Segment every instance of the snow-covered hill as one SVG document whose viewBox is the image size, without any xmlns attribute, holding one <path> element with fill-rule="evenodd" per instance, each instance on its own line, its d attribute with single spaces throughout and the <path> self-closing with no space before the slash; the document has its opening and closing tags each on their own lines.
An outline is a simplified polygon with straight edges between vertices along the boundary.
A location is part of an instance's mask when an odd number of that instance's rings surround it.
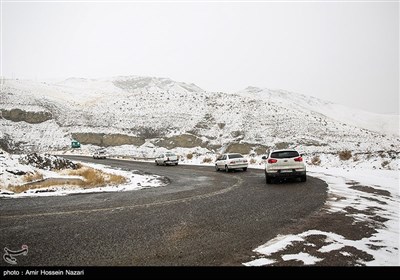
<svg viewBox="0 0 400 280">
<path fill-rule="evenodd" d="M 251 98 L 255 98 L 260 100 L 267 101 L 277 102 L 283 105 L 297 106 L 305 108 L 311 111 L 317 112 L 325 116 L 341 122 L 373 131 L 388 134 L 399 135 L 399 115 L 394 115 L 380 114 L 369 112 L 339 104 L 334 103 L 322 100 L 317 98 L 283 90 L 276 90 L 262 89 L 255 87 L 249 87 L 244 90 L 237 93 L 237 94 Z"/>
<path fill-rule="evenodd" d="M 152 156 L 159 150 L 183 148 L 189 151 L 208 151 L 213 152 L 234 151 L 246 154 L 251 153 L 264 154 L 269 148 L 280 148 L 293 147 L 312 153 L 335 153 L 346 149 L 358 152 L 391 151 L 398 151 L 400 144 L 398 129 L 398 116 L 379 115 L 356 110 L 300 94 L 249 87 L 243 91 L 233 94 L 218 92 L 207 92 L 195 85 L 173 81 L 167 78 L 126 76 L 100 79 L 71 78 L 56 83 L 21 80 L 4 80 L 0 103 L 1 117 L 0 146 L 5 150 L 19 152 L 68 150 L 72 139 L 77 139 L 86 147 L 107 146 L 116 153 L 120 151 L 141 151 L 143 155 Z"/>
</svg>

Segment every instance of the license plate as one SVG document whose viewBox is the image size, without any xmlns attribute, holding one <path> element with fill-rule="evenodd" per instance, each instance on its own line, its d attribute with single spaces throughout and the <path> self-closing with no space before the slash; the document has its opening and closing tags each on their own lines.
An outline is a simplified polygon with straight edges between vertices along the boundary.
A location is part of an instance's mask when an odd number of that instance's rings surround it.
<svg viewBox="0 0 400 280">
<path fill-rule="evenodd" d="M 293 171 L 291 170 L 281 170 L 281 173 L 290 173 Z"/>
</svg>

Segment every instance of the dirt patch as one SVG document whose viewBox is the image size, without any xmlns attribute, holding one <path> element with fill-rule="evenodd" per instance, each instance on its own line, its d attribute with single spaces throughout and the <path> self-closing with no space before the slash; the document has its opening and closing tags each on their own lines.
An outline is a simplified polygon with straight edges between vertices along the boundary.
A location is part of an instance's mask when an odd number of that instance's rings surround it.
<svg viewBox="0 0 400 280">
<path fill-rule="evenodd" d="M 354 185 L 350 187 L 349 188 L 364 192 L 369 193 L 378 194 L 376 195 L 381 195 L 389 197 L 391 197 L 391 195 L 389 191 L 377 189 L 374 188 L 369 186 L 355 185 Z"/>
<path fill-rule="evenodd" d="M 82 144 L 90 144 L 103 147 L 116 146 L 125 145 L 129 145 L 140 146 L 145 143 L 145 140 L 141 137 L 132 136 L 123 134 L 115 134 L 93 133 L 72 133 L 72 138 L 78 141 Z"/>
<path fill-rule="evenodd" d="M 199 138 L 193 135 L 189 134 L 181 134 L 183 135 L 178 135 L 163 139 L 154 141 L 153 144 L 158 145 L 156 146 L 163 147 L 168 149 L 172 149 L 177 147 L 188 148 L 201 147 L 206 148 L 208 144 L 204 142 Z"/>
<path fill-rule="evenodd" d="M 252 144 L 242 143 L 233 143 L 228 146 L 226 150 L 227 153 L 236 153 L 245 154 L 249 154 L 253 148 L 253 146 Z"/>
</svg>

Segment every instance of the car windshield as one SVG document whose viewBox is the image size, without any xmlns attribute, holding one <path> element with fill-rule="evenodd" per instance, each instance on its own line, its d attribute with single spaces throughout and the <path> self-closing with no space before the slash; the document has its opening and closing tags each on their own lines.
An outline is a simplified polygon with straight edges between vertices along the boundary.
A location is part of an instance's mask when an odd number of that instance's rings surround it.
<svg viewBox="0 0 400 280">
<path fill-rule="evenodd" d="M 231 154 L 233 155 L 229 155 L 230 160 L 231 159 L 238 158 L 243 158 L 243 156 L 239 154 Z"/>
<path fill-rule="evenodd" d="M 278 152 L 272 152 L 270 158 L 282 159 L 283 158 L 289 158 L 298 157 L 299 155 L 300 154 L 296 151 L 282 151 Z"/>
<path fill-rule="evenodd" d="M 171 153 L 167 153 L 164 155 L 168 157 L 171 156 L 175 156 L 175 154 Z"/>
</svg>

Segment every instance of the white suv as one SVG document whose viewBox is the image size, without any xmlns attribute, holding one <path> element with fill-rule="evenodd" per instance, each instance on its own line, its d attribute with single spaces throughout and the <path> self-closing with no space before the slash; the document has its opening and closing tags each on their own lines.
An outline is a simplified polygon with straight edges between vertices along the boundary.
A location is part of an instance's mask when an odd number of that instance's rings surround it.
<svg viewBox="0 0 400 280">
<path fill-rule="evenodd" d="M 223 169 L 227 172 L 230 170 L 237 169 L 243 169 L 243 171 L 246 171 L 248 167 L 248 162 L 241 154 L 235 153 L 227 153 L 229 154 L 224 154 L 220 156 L 216 159 L 215 166 L 216 171 L 220 171 L 218 170 Z"/>
<path fill-rule="evenodd" d="M 306 167 L 302 157 L 298 151 L 286 149 L 287 150 L 276 150 L 270 152 L 268 158 L 262 156 L 262 159 L 266 160 L 265 165 L 265 169 L 266 183 L 268 184 L 272 183 L 272 179 L 277 178 L 300 178 L 301 182 L 305 182 L 307 178 L 306 175 Z"/>
</svg>

